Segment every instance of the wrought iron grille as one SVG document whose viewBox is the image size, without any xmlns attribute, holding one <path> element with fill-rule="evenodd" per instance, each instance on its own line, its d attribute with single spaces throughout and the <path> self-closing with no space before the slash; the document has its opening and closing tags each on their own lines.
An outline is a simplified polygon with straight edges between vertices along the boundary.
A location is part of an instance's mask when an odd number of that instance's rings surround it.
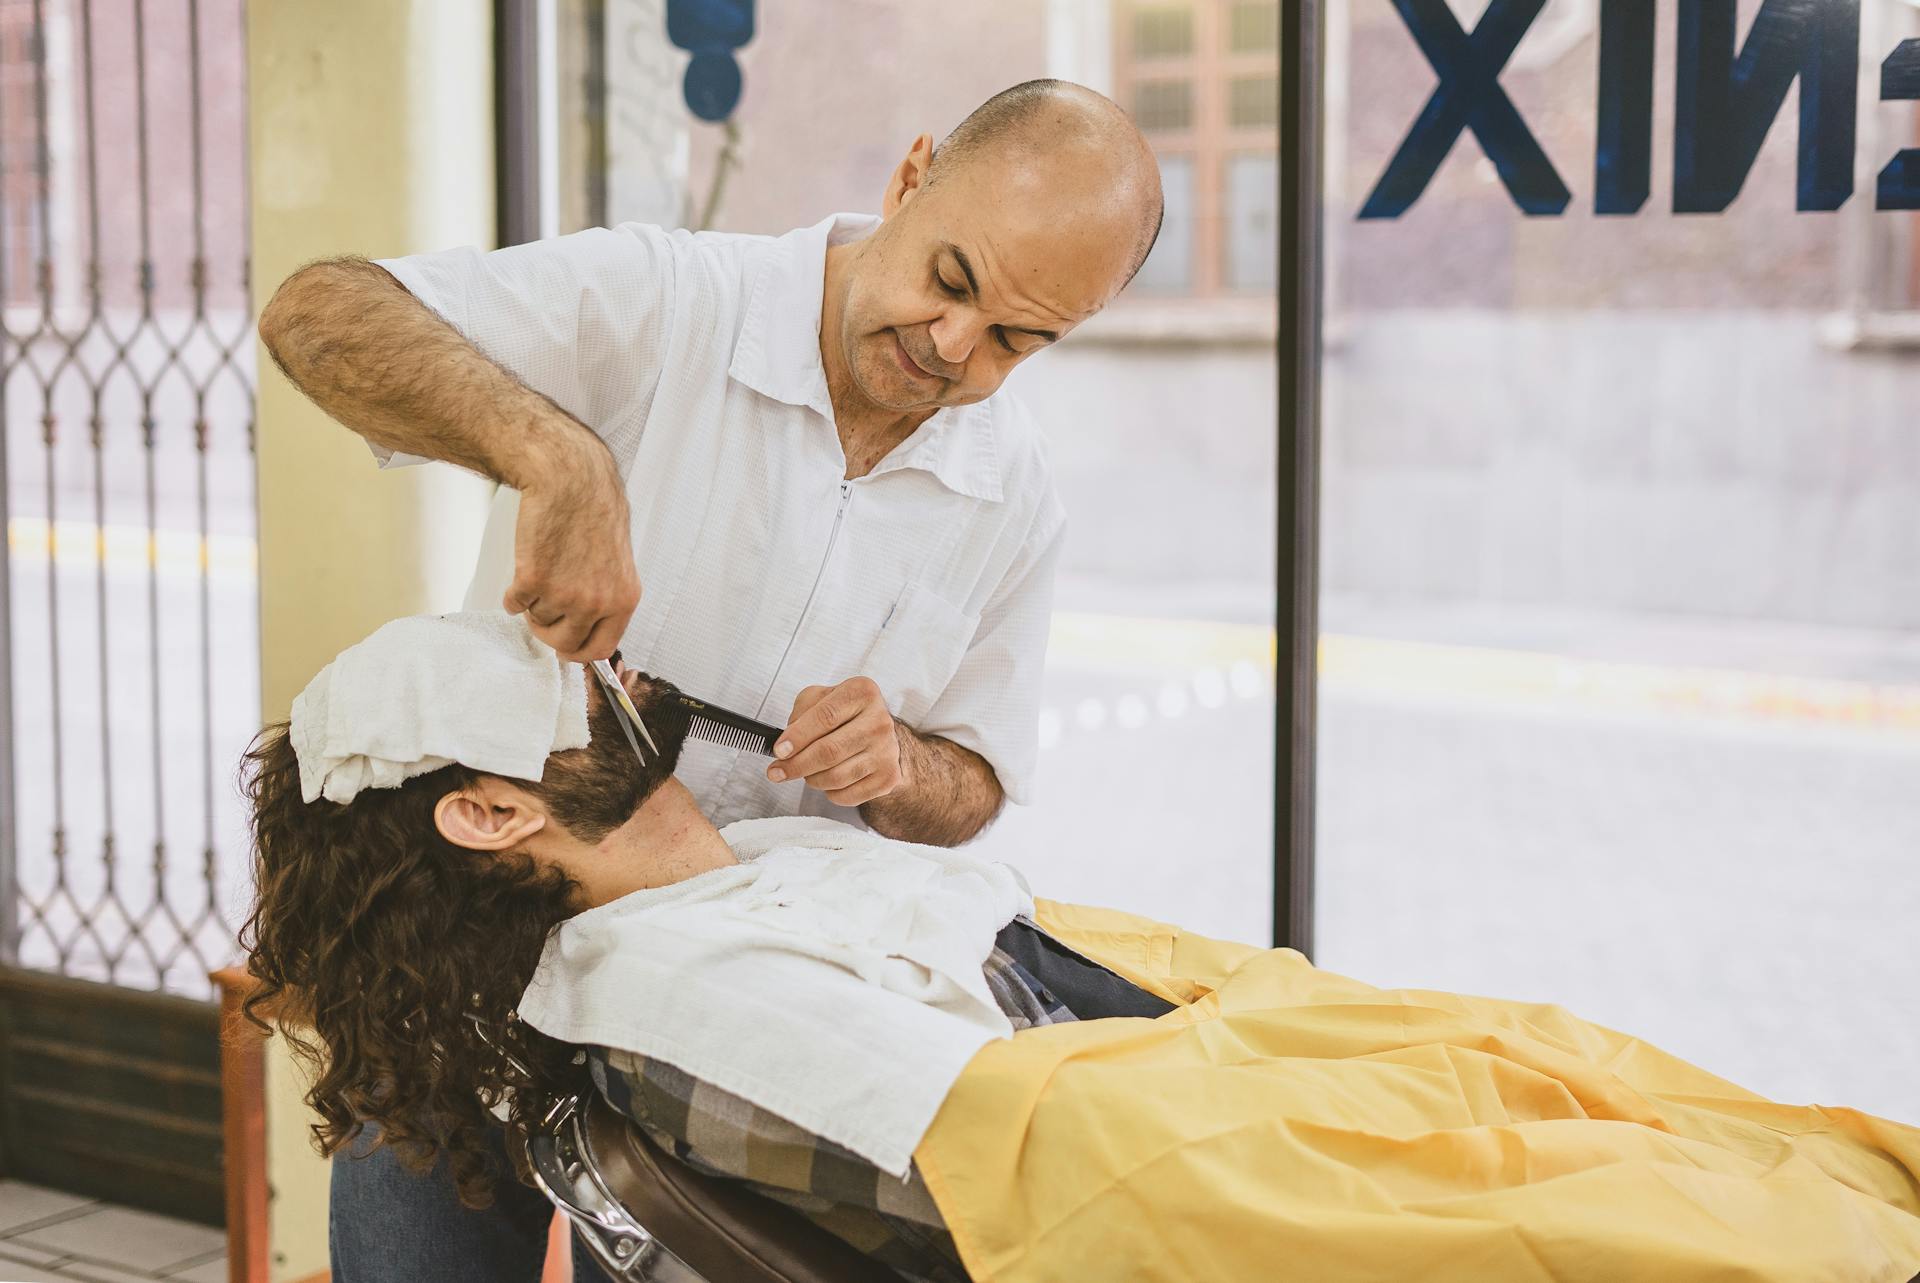
<svg viewBox="0 0 1920 1283">
<path fill-rule="evenodd" d="M 135 987 L 207 995 L 207 971 L 231 958 L 230 901 L 243 885 L 244 828 L 232 768 L 258 719 L 252 351 L 249 287 L 243 0 L 0 0 L 0 411 L 5 427 L 0 493 L 8 530 L 0 677 L 10 679 L 0 814 L 0 961 Z"/>
</svg>

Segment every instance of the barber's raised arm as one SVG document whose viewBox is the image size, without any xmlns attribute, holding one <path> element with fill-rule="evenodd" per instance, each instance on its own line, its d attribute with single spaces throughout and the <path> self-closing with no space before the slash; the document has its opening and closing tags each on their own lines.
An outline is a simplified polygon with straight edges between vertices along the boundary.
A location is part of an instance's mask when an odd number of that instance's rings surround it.
<svg viewBox="0 0 1920 1283">
<path fill-rule="evenodd" d="M 263 311 L 259 328 L 265 346 L 288 378 L 328 414 L 366 439 L 383 464 L 441 460 L 470 469 L 521 491 L 514 578 L 502 604 L 511 612 L 526 611 L 535 633 L 568 659 L 601 658 L 613 652 L 640 597 L 623 476 L 637 449 L 639 426 L 657 379 L 672 285 L 662 233 L 596 231 L 486 254 L 470 249 L 377 263 L 352 258 L 315 262 L 287 278 Z"/>
</svg>

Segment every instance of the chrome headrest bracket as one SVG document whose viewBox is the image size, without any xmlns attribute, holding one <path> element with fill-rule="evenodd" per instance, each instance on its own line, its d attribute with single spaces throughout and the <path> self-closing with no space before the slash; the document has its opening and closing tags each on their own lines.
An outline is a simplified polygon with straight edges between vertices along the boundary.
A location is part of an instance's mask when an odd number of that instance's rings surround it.
<svg viewBox="0 0 1920 1283">
<path fill-rule="evenodd" d="M 610 1193 L 588 1156 L 584 1130 L 584 1110 L 577 1094 L 557 1098 L 545 1111 L 527 1141 L 527 1155 L 536 1185 L 568 1218 L 579 1237 L 611 1275 L 622 1283 L 702 1283 L 701 1277 L 653 1237 Z"/>
</svg>

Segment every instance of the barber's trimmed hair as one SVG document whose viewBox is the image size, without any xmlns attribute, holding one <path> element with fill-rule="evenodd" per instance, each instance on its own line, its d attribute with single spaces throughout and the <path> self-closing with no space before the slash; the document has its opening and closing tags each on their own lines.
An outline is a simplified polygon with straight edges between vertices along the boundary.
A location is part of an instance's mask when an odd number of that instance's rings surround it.
<svg viewBox="0 0 1920 1283">
<path fill-rule="evenodd" d="M 251 804 L 257 902 L 240 936 L 258 987 L 245 1003 L 246 1016 L 264 1029 L 277 1027 L 311 1074 L 307 1101 L 320 1117 L 312 1130 L 319 1151 L 330 1156 L 371 1128 L 410 1166 L 422 1171 L 444 1154 L 463 1203 L 477 1208 L 490 1202 L 496 1171 L 486 1155 L 491 1106 L 509 1099 L 518 1115 L 528 1094 L 474 1023 L 552 1081 L 565 1082 L 572 1049 L 508 1022 L 556 924 L 576 912 L 574 883 L 523 854 L 474 852 L 447 841 L 434 822 L 436 802 L 480 778 L 458 763 L 409 780 L 397 788 L 365 790 L 350 803 L 303 802 L 297 761 L 283 722 L 260 732 L 243 761 L 243 787 Z"/>
<path fill-rule="evenodd" d="M 1062 94 L 1083 89 L 1069 82 L 1046 77 L 1017 84 L 994 95 L 974 110 L 938 144 L 928 170 L 928 185 L 935 183 L 943 172 L 955 167 L 990 146 L 1007 142 L 1036 129 L 1044 109 Z"/>
<path fill-rule="evenodd" d="M 1116 104 L 1084 86 L 1054 78 L 1040 78 L 1017 84 L 992 96 L 972 112 L 936 146 L 927 170 L 926 185 L 930 190 L 945 174 L 951 173 L 978 156 L 1001 146 L 1025 144 L 1031 146 L 1044 142 L 1041 131 L 1049 106 L 1057 106 L 1063 97 L 1104 101 L 1118 118 L 1131 120 L 1130 116 Z M 1144 228 L 1126 279 L 1131 280 L 1150 253 L 1163 227 L 1164 200 L 1156 202 L 1150 229 Z"/>
</svg>

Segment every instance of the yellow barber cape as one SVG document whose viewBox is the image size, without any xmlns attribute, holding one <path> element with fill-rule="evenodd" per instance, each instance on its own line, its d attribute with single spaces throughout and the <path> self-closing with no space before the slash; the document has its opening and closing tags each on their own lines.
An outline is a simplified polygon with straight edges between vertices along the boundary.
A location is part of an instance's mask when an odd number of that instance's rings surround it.
<svg viewBox="0 0 1920 1283">
<path fill-rule="evenodd" d="M 1920 1130 L 1845 1109 L 1774 1104 L 1636 1040 L 1544 1006 L 1421 991 L 1384 991 L 1313 968 L 1300 954 L 1216 942 L 1122 913 L 1041 902 L 1038 922 L 1065 942 L 1183 1007 L 1157 1020 L 1119 1019 L 1038 1028 L 987 1045 L 966 1068 L 915 1155 L 975 1283 L 1126 1280 L 1456 1283 L 1689 1283 L 1905 1283 L 1920 1270 Z"/>
</svg>

